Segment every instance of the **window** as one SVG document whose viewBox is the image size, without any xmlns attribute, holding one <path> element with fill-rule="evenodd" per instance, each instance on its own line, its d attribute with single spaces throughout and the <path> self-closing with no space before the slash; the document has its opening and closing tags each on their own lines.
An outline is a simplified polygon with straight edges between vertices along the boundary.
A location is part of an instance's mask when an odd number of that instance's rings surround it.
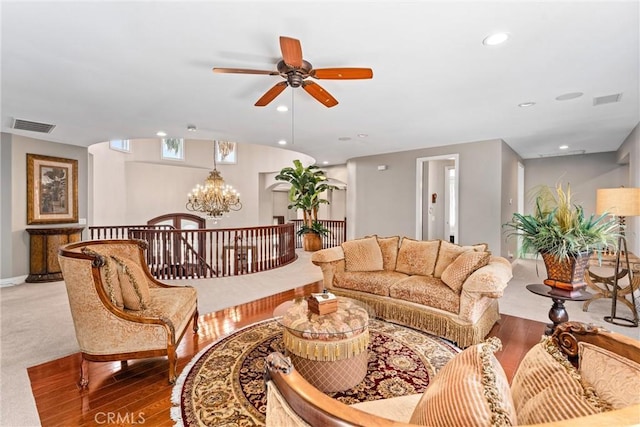
<svg viewBox="0 0 640 427">
<path fill-rule="evenodd" d="M 184 138 L 163 138 L 161 144 L 162 159 L 175 160 L 184 160 Z"/>
<path fill-rule="evenodd" d="M 126 152 L 130 152 L 130 148 L 129 141 L 128 139 L 124 139 L 120 140 L 111 140 L 109 143 L 110 148 L 114 150 Z"/>
</svg>

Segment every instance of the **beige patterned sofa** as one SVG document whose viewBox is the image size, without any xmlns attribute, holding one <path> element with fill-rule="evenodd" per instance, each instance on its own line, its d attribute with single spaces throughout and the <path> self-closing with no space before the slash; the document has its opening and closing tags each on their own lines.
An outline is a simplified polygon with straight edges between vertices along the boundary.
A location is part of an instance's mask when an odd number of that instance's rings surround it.
<svg viewBox="0 0 640 427">
<path fill-rule="evenodd" d="M 66 287 L 76 334 L 82 356 L 79 385 L 84 388 L 89 382 L 89 362 L 121 361 L 125 365 L 127 360 L 163 356 L 168 356 L 168 377 L 170 384 L 176 380 L 177 346 L 191 323 L 194 334 L 198 331 L 197 291 L 192 287 L 169 285 L 158 281 L 151 275 L 146 264 L 144 252 L 147 248 L 147 243 L 141 240 L 99 240 L 73 243 L 60 248 L 58 257 Z"/>
<path fill-rule="evenodd" d="M 498 301 L 512 276 L 511 264 L 504 258 L 490 255 L 486 244 L 461 246 L 440 240 L 420 241 L 407 238 L 370 236 L 365 238 L 348 241 L 337 247 L 325 249 L 312 253 L 311 261 L 322 269 L 324 287 L 336 295 L 349 297 L 362 301 L 371 306 L 378 317 L 423 330 L 456 342 L 462 348 L 481 342 L 499 318 Z"/>
<path fill-rule="evenodd" d="M 336 427 L 363 426 L 394 427 L 423 425 L 449 427 L 532 425 L 554 427 L 637 426 L 640 422 L 640 342 L 606 330 L 575 322 L 568 322 L 558 326 L 552 337 L 545 337 L 523 357 L 510 386 L 500 364 L 493 354 L 501 345 L 497 337 L 470 347 L 449 361 L 436 375 L 423 394 L 411 395 L 359 403 L 349 406 L 318 391 L 299 375 L 288 359 L 276 352 L 267 357 L 267 426 L 287 427 L 310 426 Z"/>
</svg>

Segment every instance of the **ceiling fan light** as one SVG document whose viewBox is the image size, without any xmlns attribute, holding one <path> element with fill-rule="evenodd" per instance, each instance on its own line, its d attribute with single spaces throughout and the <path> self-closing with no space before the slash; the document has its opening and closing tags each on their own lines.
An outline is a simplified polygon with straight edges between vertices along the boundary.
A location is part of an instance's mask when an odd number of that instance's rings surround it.
<svg viewBox="0 0 640 427">
<path fill-rule="evenodd" d="M 277 111 L 280 112 L 287 112 L 289 110 L 287 106 L 285 105 L 281 105 L 277 107 Z"/>
</svg>

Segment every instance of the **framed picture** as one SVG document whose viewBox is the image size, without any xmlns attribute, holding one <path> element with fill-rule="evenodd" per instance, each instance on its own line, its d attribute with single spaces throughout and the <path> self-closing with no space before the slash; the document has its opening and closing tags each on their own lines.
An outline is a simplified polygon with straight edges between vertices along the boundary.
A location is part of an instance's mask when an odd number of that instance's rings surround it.
<svg viewBox="0 0 640 427">
<path fill-rule="evenodd" d="M 235 142 L 223 141 L 216 141 L 215 148 L 216 163 L 221 164 L 237 164 L 237 146 Z"/>
<path fill-rule="evenodd" d="M 78 164 L 77 160 L 31 154 L 27 154 L 27 224 L 78 223 L 78 203 L 77 199 L 78 189 Z"/>
</svg>

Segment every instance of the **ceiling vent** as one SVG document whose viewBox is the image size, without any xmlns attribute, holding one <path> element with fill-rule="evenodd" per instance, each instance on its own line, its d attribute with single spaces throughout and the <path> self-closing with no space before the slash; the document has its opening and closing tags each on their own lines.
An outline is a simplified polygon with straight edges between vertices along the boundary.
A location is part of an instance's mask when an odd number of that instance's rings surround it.
<svg viewBox="0 0 640 427">
<path fill-rule="evenodd" d="M 19 119 L 14 119 L 12 127 L 13 129 L 29 131 L 33 132 L 46 133 L 50 133 L 54 129 L 56 125 L 36 122 Z"/>
<path fill-rule="evenodd" d="M 598 97 L 595 97 L 593 101 L 593 105 L 596 106 L 606 104 L 619 102 L 621 100 L 622 94 L 623 93 L 619 93 L 615 94 Z"/>
</svg>

